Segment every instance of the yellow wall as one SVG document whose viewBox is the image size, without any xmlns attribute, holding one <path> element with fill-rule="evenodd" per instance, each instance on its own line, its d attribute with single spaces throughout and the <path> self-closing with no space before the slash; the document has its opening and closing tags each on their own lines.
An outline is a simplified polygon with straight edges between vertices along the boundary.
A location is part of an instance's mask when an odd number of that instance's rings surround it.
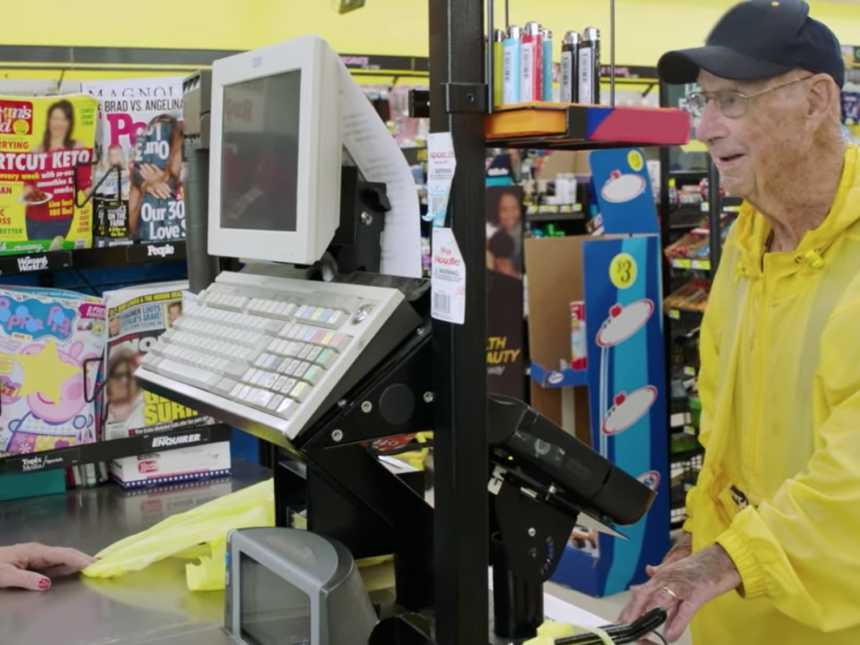
<svg viewBox="0 0 860 645">
<path fill-rule="evenodd" d="M 29 3 L 18 2 L 4 8 L 4 29 L 3 44 L 204 48 L 244 49 L 310 32 L 321 34 L 340 52 L 427 55 L 427 0 L 368 0 L 365 8 L 340 17 L 332 7 L 332 0 L 149 0 L 143 3 L 108 0 L 34 0 Z M 617 61 L 624 64 L 654 65 L 660 54 L 668 48 L 700 45 L 717 18 L 735 0 L 617 0 Z M 520 23 L 530 19 L 539 20 L 559 34 L 568 29 L 579 29 L 594 24 L 608 34 L 608 0 L 510 0 L 512 22 Z M 860 44 L 860 3 L 856 0 L 811 0 L 812 14 L 830 25 L 843 43 Z M 503 1 L 497 0 L 497 17 L 503 13 Z M 145 6 L 146 10 L 130 10 L 131 6 Z"/>
</svg>

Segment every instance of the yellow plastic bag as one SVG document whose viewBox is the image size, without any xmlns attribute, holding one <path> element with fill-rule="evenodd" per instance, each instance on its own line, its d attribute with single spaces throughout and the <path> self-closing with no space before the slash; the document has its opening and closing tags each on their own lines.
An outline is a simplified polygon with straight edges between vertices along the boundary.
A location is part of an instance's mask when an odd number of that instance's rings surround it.
<svg viewBox="0 0 860 645">
<path fill-rule="evenodd" d="M 557 639 L 590 632 L 596 635 L 600 638 L 604 645 L 613 645 L 614 642 L 605 631 L 599 628 L 583 628 L 550 620 L 546 620 L 538 629 L 538 635 L 534 638 L 526 641 L 524 645 L 553 645 Z"/>
<path fill-rule="evenodd" d="M 266 481 L 212 501 L 183 513 L 172 516 L 144 531 L 119 541 L 97 554 L 98 560 L 83 571 L 83 575 L 95 578 L 109 578 L 140 570 L 155 562 L 171 557 L 200 561 L 186 565 L 186 581 L 189 589 L 196 591 L 225 589 L 225 558 L 227 533 L 232 529 L 252 527 L 274 527 L 274 495 L 273 480 Z"/>
</svg>

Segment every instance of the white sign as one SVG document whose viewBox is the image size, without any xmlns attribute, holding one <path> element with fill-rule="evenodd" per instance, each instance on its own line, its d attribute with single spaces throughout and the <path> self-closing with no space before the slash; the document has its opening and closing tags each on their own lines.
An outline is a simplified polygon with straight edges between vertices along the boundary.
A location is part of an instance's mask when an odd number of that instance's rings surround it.
<svg viewBox="0 0 860 645">
<path fill-rule="evenodd" d="M 17 258 L 17 261 L 19 272 L 26 272 L 46 270 L 48 267 L 48 260 L 47 256 L 38 256 L 36 257 L 26 256 Z"/>
<path fill-rule="evenodd" d="M 174 436 L 174 437 L 167 436 L 163 437 L 155 437 L 152 442 L 152 448 L 161 448 L 200 442 L 202 434 L 196 433 L 195 434 Z"/>
<path fill-rule="evenodd" d="M 150 257 L 155 256 L 159 257 L 164 258 L 175 255 L 175 249 L 173 245 L 167 244 L 169 245 L 161 246 L 147 245 L 147 256 Z"/>
<path fill-rule="evenodd" d="M 435 227 L 442 227 L 445 221 L 451 188 L 456 168 L 456 158 L 454 150 L 452 137 L 450 132 L 443 132 L 439 133 L 430 133 L 428 140 L 428 212 L 424 217 L 425 221 L 432 221 Z"/>
<path fill-rule="evenodd" d="M 463 324 L 465 317 L 466 285 L 466 266 L 452 230 L 448 228 L 434 228 L 432 239 L 432 263 L 431 286 L 432 300 L 431 313 L 433 318 L 457 324 Z"/>
</svg>

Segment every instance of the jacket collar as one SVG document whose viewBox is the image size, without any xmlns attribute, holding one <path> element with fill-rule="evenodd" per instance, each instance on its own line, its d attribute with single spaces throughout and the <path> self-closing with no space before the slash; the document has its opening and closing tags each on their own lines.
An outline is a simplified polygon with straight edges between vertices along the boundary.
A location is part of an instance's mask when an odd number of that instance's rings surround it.
<svg viewBox="0 0 860 645">
<path fill-rule="evenodd" d="M 834 201 L 828 214 L 818 227 L 806 233 L 795 250 L 790 254 L 774 254 L 784 256 L 795 269 L 805 268 L 814 271 L 822 269 L 826 264 L 826 254 L 831 245 L 851 226 L 860 220 L 860 165 L 858 161 L 858 148 L 854 145 L 848 145 L 845 152 L 842 174 Z M 763 216 L 748 202 L 743 202 L 736 225 L 735 240 L 739 250 L 737 273 L 753 279 L 761 277 L 766 241 L 771 231 L 771 227 Z"/>
</svg>

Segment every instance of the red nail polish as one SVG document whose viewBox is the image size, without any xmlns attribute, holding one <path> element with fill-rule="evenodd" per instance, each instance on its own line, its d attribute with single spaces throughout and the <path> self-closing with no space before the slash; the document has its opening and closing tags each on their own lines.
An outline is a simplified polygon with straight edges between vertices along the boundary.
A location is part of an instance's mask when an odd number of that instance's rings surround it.
<svg viewBox="0 0 860 645">
<path fill-rule="evenodd" d="M 51 586 L 51 580 L 46 577 L 39 580 L 38 585 L 39 589 L 44 590 L 48 590 Z"/>
</svg>

